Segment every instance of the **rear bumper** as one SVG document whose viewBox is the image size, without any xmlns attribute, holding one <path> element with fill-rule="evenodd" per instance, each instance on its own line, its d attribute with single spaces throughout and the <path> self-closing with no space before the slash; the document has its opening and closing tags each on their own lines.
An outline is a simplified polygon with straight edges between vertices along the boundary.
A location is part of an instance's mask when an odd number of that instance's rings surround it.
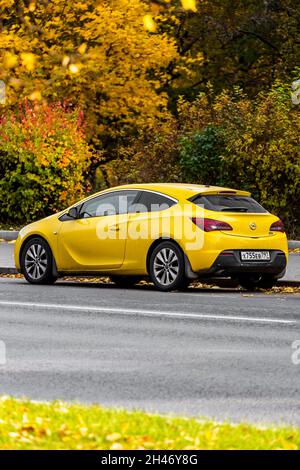
<svg viewBox="0 0 300 470">
<path fill-rule="evenodd" d="M 240 250 L 225 250 L 219 254 L 219 255 L 213 264 L 208 270 L 198 271 L 198 275 L 203 276 L 211 275 L 216 276 L 232 276 L 244 273 L 249 273 L 270 274 L 277 278 L 284 276 L 287 264 L 286 254 L 280 250 L 265 250 L 270 252 L 271 258 L 269 261 L 241 261 Z"/>
</svg>

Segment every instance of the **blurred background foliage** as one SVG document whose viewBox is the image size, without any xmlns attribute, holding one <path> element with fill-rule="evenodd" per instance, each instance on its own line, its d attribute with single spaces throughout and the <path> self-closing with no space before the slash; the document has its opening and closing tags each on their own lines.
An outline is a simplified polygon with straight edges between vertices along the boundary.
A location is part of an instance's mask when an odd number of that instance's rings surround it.
<svg viewBox="0 0 300 470">
<path fill-rule="evenodd" d="M 299 45 L 300 3 L 296 0 L 127 0 L 81 1 L 39 0 L 0 0 L 0 79 L 6 84 L 6 103 L 1 105 L 0 144 L 0 168 L 1 222 L 26 222 L 64 207 L 88 192 L 125 182 L 170 181 L 231 185 L 248 189 L 268 208 L 284 219 L 291 237 L 300 236 L 300 211 L 298 202 L 300 185 L 299 129 L 300 107 L 291 103 L 290 88 L 292 81 L 299 78 L 300 49 Z"/>
</svg>

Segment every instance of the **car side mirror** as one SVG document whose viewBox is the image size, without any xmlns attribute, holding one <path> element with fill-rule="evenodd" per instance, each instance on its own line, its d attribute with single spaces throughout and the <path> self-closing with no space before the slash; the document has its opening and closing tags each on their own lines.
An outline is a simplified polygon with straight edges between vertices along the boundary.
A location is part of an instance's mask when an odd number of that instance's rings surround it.
<svg viewBox="0 0 300 470">
<path fill-rule="evenodd" d="M 73 219 L 77 219 L 79 214 L 78 208 L 77 207 L 73 207 L 71 208 L 70 208 L 68 212 L 68 216 Z"/>
</svg>

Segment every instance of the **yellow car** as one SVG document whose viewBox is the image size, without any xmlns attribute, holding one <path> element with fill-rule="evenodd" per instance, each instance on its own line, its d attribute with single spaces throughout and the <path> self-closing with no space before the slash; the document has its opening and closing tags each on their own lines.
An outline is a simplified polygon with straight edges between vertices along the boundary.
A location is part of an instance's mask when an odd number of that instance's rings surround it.
<svg viewBox="0 0 300 470">
<path fill-rule="evenodd" d="M 284 275 L 288 258 L 287 238 L 281 221 L 266 210 L 245 191 L 205 185 L 182 184 L 139 184 L 115 187 L 90 196 L 68 209 L 22 228 L 15 245 L 15 265 L 31 284 L 48 284 L 65 275 L 107 275 L 117 284 L 128 287 L 145 278 L 149 278 L 159 290 L 166 291 L 185 288 L 191 280 L 199 278 L 226 277 L 236 278 L 242 287 L 253 290 L 257 287 L 270 288 Z"/>
</svg>

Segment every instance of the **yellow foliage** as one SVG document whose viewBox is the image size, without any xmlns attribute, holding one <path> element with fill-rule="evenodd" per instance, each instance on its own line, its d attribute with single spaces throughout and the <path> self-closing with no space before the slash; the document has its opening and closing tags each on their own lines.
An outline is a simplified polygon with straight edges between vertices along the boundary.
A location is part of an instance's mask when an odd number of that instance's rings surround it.
<svg viewBox="0 0 300 470">
<path fill-rule="evenodd" d="M 196 12 L 197 10 L 196 4 L 196 0 L 181 0 L 182 5 L 184 9 L 189 10 Z"/>
<path fill-rule="evenodd" d="M 8 69 L 13 68 L 17 65 L 18 61 L 18 59 L 16 55 L 12 53 L 8 52 L 3 54 L 3 66 Z"/>
<path fill-rule="evenodd" d="M 70 72 L 74 74 L 79 72 L 81 67 L 82 66 L 78 63 L 76 64 L 70 64 L 69 67 Z"/>
<path fill-rule="evenodd" d="M 113 433 L 111 434 L 110 434 L 106 436 L 106 440 L 112 442 L 118 441 L 121 437 L 121 434 L 119 433 Z"/>
<path fill-rule="evenodd" d="M 38 90 L 36 90 L 30 94 L 29 98 L 34 101 L 40 101 L 42 99 L 42 95 L 40 91 Z"/>
<path fill-rule="evenodd" d="M 153 19 L 152 15 L 148 14 L 146 14 L 143 18 L 144 25 L 145 29 L 153 33 L 157 31 L 157 26 L 154 20 Z"/>
<path fill-rule="evenodd" d="M 87 48 L 87 44 L 86 43 L 82 43 L 78 48 L 78 51 L 81 55 L 85 53 Z"/>
<path fill-rule="evenodd" d="M 160 91 L 168 76 L 166 72 L 168 65 L 178 57 L 175 42 L 165 34 L 148 34 L 156 30 L 156 24 L 147 5 L 140 0 L 108 0 L 101 2 L 90 0 L 86 2 L 63 2 L 57 0 L 49 2 L 31 2 L 28 7 L 23 7 L 24 22 L 18 22 L 17 6 L 8 1 L 4 2 L 3 19 L 4 26 L 0 32 L 0 60 L 3 65 L 0 78 L 5 81 L 7 86 L 7 106 L 12 105 L 25 97 L 31 96 L 34 90 L 39 90 L 44 99 L 68 100 L 80 106 L 88 115 L 87 136 L 95 138 L 120 136 L 134 128 L 149 128 L 157 118 L 161 116 L 167 104 L 167 95 Z"/>
<path fill-rule="evenodd" d="M 30 71 L 34 70 L 35 66 L 35 55 L 29 52 L 23 52 L 22 51 L 21 56 L 22 63 L 27 70 Z"/>
</svg>

